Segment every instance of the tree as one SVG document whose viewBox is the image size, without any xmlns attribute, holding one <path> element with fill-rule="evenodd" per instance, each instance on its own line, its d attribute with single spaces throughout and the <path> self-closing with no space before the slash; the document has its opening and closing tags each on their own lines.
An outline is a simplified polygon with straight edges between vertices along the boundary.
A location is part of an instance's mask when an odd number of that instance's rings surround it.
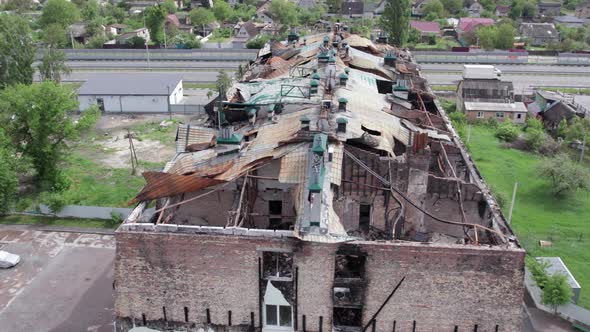
<svg viewBox="0 0 590 332">
<path fill-rule="evenodd" d="M 558 137 L 565 138 L 567 134 L 568 127 L 567 122 L 567 121 L 565 118 L 561 120 L 558 127 L 557 134 Z"/>
<path fill-rule="evenodd" d="M 496 30 L 494 26 L 480 26 L 476 32 L 478 42 L 481 47 L 487 50 L 492 50 L 495 48 L 496 40 Z"/>
<path fill-rule="evenodd" d="M 510 121 L 507 120 L 501 123 L 497 129 L 495 136 L 499 139 L 507 142 L 511 142 L 517 139 L 519 135 L 519 129 Z"/>
<path fill-rule="evenodd" d="M 0 214 L 8 212 L 16 196 L 18 187 L 18 179 L 16 170 L 17 166 L 16 155 L 8 138 L 2 128 L 0 128 Z"/>
<path fill-rule="evenodd" d="M 145 47 L 146 41 L 145 39 L 139 36 L 135 36 L 127 40 L 127 45 L 128 45 L 132 48 L 140 48 Z"/>
<path fill-rule="evenodd" d="M 387 0 L 383 14 L 380 20 L 380 25 L 388 34 L 392 42 L 396 45 L 400 46 L 406 43 L 409 27 L 410 5 L 410 0 Z"/>
<path fill-rule="evenodd" d="M 570 120 L 570 123 L 566 131 L 566 140 L 570 142 L 575 141 L 573 140 L 583 141 L 586 136 L 586 140 L 590 139 L 590 118 L 583 118 L 575 117 Z"/>
<path fill-rule="evenodd" d="M 239 3 L 235 6 L 231 20 L 233 22 L 244 21 L 248 21 L 255 17 L 256 11 L 256 7 L 251 5 L 248 5 L 243 3 Z"/>
<path fill-rule="evenodd" d="M 542 303 L 549 305 L 553 308 L 556 314 L 558 306 L 569 303 L 573 294 L 572 290 L 568 283 L 567 278 L 564 274 L 556 273 L 548 277 L 545 284 L 543 288 L 542 299 Z"/>
<path fill-rule="evenodd" d="M 59 191 L 68 188 L 68 181 L 61 171 L 60 164 L 68 150 L 67 141 L 78 138 L 83 125 L 87 125 L 86 117 L 96 118 L 93 112 L 83 114 L 77 125 L 66 113 L 78 109 L 78 103 L 75 94 L 71 88 L 58 85 L 53 82 L 47 81 L 38 84 L 28 85 L 19 84 L 5 89 L 0 95 L 0 125 L 11 139 L 17 153 L 21 153 L 23 157 L 30 159 L 32 165 L 36 172 L 35 178 L 38 185 L 42 190 Z"/>
<path fill-rule="evenodd" d="M 219 91 L 227 91 L 227 89 L 231 86 L 232 82 L 232 80 L 229 76 L 224 70 L 220 70 L 217 76 L 216 82 L 216 86 L 215 90 L 209 90 L 207 94 L 209 98 L 210 97 L 217 93 L 219 93 Z"/>
<path fill-rule="evenodd" d="M 40 64 L 38 66 L 40 77 L 42 81 L 52 81 L 56 83 L 60 83 L 63 75 L 71 74 L 71 69 L 65 64 L 66 56 L 64 52 L 58 49 L 54 49 L 50 47 L 51 48 L 46 49 Z"/>
<path fill-rule="evenodd" d="M 269 9 L 270 14 L 274 20 L 281 24 L 285 26 L 292 26 L 297 24 L 298 15 L 297 14 L 297 8 L 292 2 L 285 0 L 272 0 Z"/>
<path fill-rule="evenodd" d="M 502 24 L 496 27 L 495 48 L 500 49 L 507 49 L 512 48 L 514 44 L 515 32 L 514 27 L 510 24 Z"/>
<path fill-rule="evenodd" d="M 214 14 L 214 15 L 218 21 L 223 22 L 227 20 L 228 18 L 232 16 L 233 10 L 230 5 L 226 2 L 222 0 L 219 0 L 215 1 L 212 9 Z"/>
<path fill-rule="evenodd" d="M 526 18 L 534 18 L 537 14 L 537 7 L 534 2 L 529 1 L 525 1 L 522 7 L 522 16 Z"/>
<path fill-rule="evenodd" d="M 441 0 L 441 2 L 443 6 L 449 13 L 454 14 L 461 10 L 463 7 L 463 1 L 461 0 Z"/>
<path fill-rule="evenodd" d="M 432 0 L 434 1 L 427 2 L 422 9 L 423 13 L 426 17 L 425 19 L 429 21 L 433 21 L 444 17 L 445 15 L 445 10 L 443 4 L 438 0 Z"/>
<path fill-rule="evenodd" d="M 52 23 L 43 28 L 41 32 L 41 38 L 44 43 L 48 46 L 54 48 L 60 48 L 67 44 L 68 42 L 65 29 L 61 25 L 56 23 Z"/>
<path fill-rule="evenodd" d="M 175 13 L 177 9 L 176 5 L 174 2 L 174 0 L 166 0 L 161 4 L 168 14 L 170 14 Z"/>
<path fill-rule="evenodd" d="M 198 7 L 196 8 L 191 10 L 189 16 L 190 14 L 190 19 L 192 24 L 197 26 L 202 25 L 207 25 L 214 22 L 215 20 L 215 16 L 212 11 L 202 7 Z"/>
<path fill-rule="evenodd" d="M 90 21 L 94 20 L 98 18 L 100 13 L 100 8 L 98 2 L 95 0 L 89 0 L 83 5 L 82 10 L 82 16 L 85 21 Z"/>
<path fill-rule="evenodd" d="M 582 165 L 571 160 L 569 156 L 565 154 L 560 154 L 552 158 L 547 158 L 540 163 L 539 168 L 541 175 L 546 176 L 551 182 L 551 190 L 555 197 L 563 196 L 568 193 L 574 192 L 578 190 L 590 190 L 590 171 Z"/>
<path fill-rule="evenodd" d="M 4 10 L 13 10 L 19 12 L 17 13 L 21 13 L 31 9 L 33 6 L 33 1 L 31 0 L 10 0 L 4 4 Z"/>
<path fill-rule="evenodd" d="M 159 5 L 148 7 L 145 11 L 145 19 L 146 25 L 149 31 L 151 39 L 158 45 L 162 44 L 164 41 L 164 26 L 167 14 L 165 9 Z"/>
<path fill-rule="evenodd" d="M 4 88 L 7 86 L 19 83 L 27 84 L 31 84 L 33 80 L 34 70 L 32 66 L 36 56 L 36 49 L 31 36 L 32 33 L 26 20 L 15 15 L 4 14 L 0 14 L 0 89 Z"/>
<path fill-rule="evenodd" d="M 53 23 L 59 24 L 64 28 L 79 20 L 80 16 L 80 12 L 77 6 L 73 3 L 69 2 L 66 0 L 48 0 L 44 5 L 40 19 L 40 23 L 43 27 Z"/>
</svg>

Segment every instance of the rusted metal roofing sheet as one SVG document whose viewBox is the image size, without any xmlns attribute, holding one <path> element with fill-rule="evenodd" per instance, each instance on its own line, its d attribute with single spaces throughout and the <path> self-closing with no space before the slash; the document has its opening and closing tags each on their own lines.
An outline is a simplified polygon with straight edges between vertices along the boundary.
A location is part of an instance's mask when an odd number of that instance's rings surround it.
<svg viewBox="0 0 590 332">
<path fill-rule="evenodd" d="M 198 144 L 205 145 L 210 144 L 215 142 L 216 129 L 208 128 L 197 126 L 192 126 L 189 124 L 185 124 L 183 125 L 179 125 L 177 129 L 176 140 L 176 152 L 179 153 L 186 152 L 188 147 L 192 145 Z"/>
<path fill-rule="evenodd" d="M 302 183 L 305 181 L 309 150 L 309 145 L 305 144 L 294 150 L 290 152 L 281 158 L 279 175 L 278 180 L 282 183 Z"/>
<path fill-rule="evenodd" d="M 330 182 L 336 185 L 340 186 L 341 182 L 342 167 L 343 155 L 343 144 L 333 144 L 335 145 L 330 145 L 330 149 L 333 149 L 332 155 L 330 179 Z"/>
</svg>

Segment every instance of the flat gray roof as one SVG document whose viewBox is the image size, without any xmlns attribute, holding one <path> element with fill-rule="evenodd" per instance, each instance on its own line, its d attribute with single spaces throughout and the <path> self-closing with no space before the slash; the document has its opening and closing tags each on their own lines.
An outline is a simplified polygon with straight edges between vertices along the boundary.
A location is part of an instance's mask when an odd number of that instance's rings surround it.
<svg viewBox="0 0 590 332">
<path fill-rule="evenodd" d="M 568 283 L 572 288 L 576 289 L 580 289 L 581 287 L 577 281 L 571 273 L 567 267 L 559 257 L 536 257 L 536 261 L 545 261 L 551 264 L 546 270 L 546 271 L 550 276 L 556 273 L 560 273 L 565 275 L 568 279 Z"/>
<path fill-rule="evenodd" d="M 92 75 L 78 90 L 78 95 L 169 95 L 183 78 L 180 74 L 162 73 L 103 73 Z"/>
<path fill-rule="evenodd" d="M 527 109 L 524 104 L 525 103 L 520 102 L 510 103 L 502 103 L 480 102 L 464 102 L 466 111 L 473 111 L 496 112 L 506 112 L 527 113 Z"/>
</svg>

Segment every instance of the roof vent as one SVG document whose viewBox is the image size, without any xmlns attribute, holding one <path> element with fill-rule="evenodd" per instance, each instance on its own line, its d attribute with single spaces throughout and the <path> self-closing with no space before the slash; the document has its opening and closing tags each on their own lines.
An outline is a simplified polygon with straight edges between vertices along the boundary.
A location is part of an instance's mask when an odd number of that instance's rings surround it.
<svg viewBox="0 0 590 332">
<path fill-rule="evenodd" d="M 348 79 L 348 75 L 345 73 L 341 73 L 339 76 L 340 82 L 340 86 L 346 86 Z"/>
<path fill-rule="evenodd" d="M 338 99 L 339 105 L 338 110 L 341 111 L 346 111 L 346 106 L 348 102 L 348 100 L 346 98 L 342 97 Z"/>
<path fill-rule="evenodd" d="M 340 117 L 336 119 L 337 125 L 337 132 L 341 132 L 342 133 L 346 132 L 346 128 L 348 121 L 346 118 Z"/>
<path fill-rule="evenodd" d="M 303 117 L 300 117 L 301 130 L 305 131 L 309 131 L 310 123 L 311 120 L 306 116 L 301 116 Z"/>
<path fill-rule="evenodd" d="M 318 81 L 314 79 L 315 80 L 311 80 L 310 85 L 310 94 L 314 94 L 318 93 L 318 89 L 319 83 Z"/>
<path fill-rule="evenodd" d="M 321 78 L 320 74 L 316 72 L 314 72 L 311 76 L 312 79 L 315 80 L 320 80 Z"/>
<path fill-rule="evenodd" d="M 218 144 L 240 144 L 242 140 L 242 135 L 235 133 L 234 134 L 234 130 L 232 126 L 225 126 L 227 127 L 222 127 L 220 130 L 220 137 L 216 139 Z"/>
<path fill-rule="evenodd" d="M 390 66 L 394 67 L 396 62 L 397 58 L 392 52 L 388 52 L 384 57 L 384 64 Z"/>
</svg>

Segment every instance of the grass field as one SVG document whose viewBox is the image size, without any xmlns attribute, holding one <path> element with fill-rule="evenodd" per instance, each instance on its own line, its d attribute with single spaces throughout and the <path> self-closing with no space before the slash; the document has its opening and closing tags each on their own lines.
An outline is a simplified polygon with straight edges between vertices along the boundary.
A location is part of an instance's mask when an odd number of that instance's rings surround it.
<svg viewBox="0 0 590 332">
<path fill-rule="evenodd" d="M 541 87 L 541 89 L 549 91 L 558 91 L 563 93 L 574 94 L 590 95 L 590 88 L 577 88 L 557 87 Z"/>
<path fill-rule="evenodd" d="M 186 89 L 214 89 L 216 88 L 216 84 L 214 83 L 183 83 L 183 87 Z"/>
<path fill-rule="evenodd" d="M 115 228 L 119 225 L 108 220 L 90 219 L 64 218 L 41 217 L 28 215 L 9 215 L 9 216 L 0 216 L 0 224 L 29 224 L 49 226 L 83 227 L 88 228 Z"/>
<path fill-rule="evenodd" d="M 471 155 L 487 182 L 493 189 L 506 197 L 510 201 L 514 182 L 518 180 L 518 190 L 512 220 L 512 226 L 522 244 L 531 256 L 560 256 L 582 286 L 579 304 L 590 310 L 590 192 L 581 192 L 564 199 L 556 199 L 550 192 L 550 183 L 538 174 L 537 166 L 541 159 L 539 155 L 506 148 L 495 138 L 493 129 L 481 126 L 473 126 L 471 134 L 471 139 L 468 145 Z M 539 240 L 548 240 L 553 242 L 553 247 L 539 247 Z M 509 203 L 503 209 L 506 216 L 508 215 Z"/>
</svg>

